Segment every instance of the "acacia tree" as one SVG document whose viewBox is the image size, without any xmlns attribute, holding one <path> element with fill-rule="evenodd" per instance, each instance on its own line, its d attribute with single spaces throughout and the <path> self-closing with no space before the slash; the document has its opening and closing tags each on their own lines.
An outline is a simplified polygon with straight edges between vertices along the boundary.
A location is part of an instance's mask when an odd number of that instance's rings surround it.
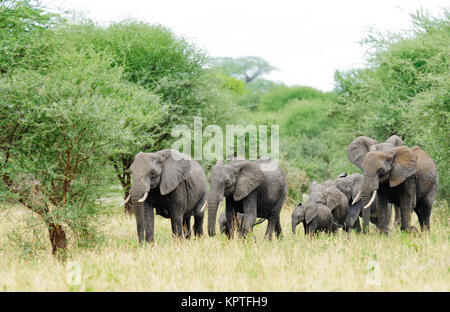
<svg viewBox="0 0 450 312">
<path fill-rule="evenodd" d="M 106 182 L 103 171 L 113 148 L 120 142 L 131 142 L 135 140 L 133 128 L 143 124 L 154 124 L 160 108 L 159 97 L 144 88 L 123 79 L 123 69 L 113 65 L 114 59 L 105 53 L 99 53 L 90 48 L 80 49 L 77 42 L 66 36 L 63 24 L 57 28 L 37 34 L 29 33 L 33 40 L 22 34 L 15 44 L 24 45 L 22 54 L 14 57 L 15 63 L 8 63 L 0 80 L 0 173 L 2 182 L 0 195 L 2 199 L 16 200 L 41 217 L 48 229 L 52 253 L 56 255 L 64 255 L 68 247 L 69 231 L 79 239 L 90 238 L 92 226 L 101 208 L 99 201 L 101 194 L 100 187 Z"/>
<path fill-rule="evenodd" d="M 159 110 L 162 114 L 157 114 L 152 110 L 154 117 L 152 123 L 144 123 L 138 120 L 129 119 L 125 125 L 131 129 L 133 136 L 131 140 L 123 141 L 116 145 L 109 155 L 117 176 L 123 188 L 124 198 L 128 197 L 131 180 L 129 169 L 135 154 L 141 151 L 153 152 L 169 147 L 174 139 L 171 135 L 172 126 L 179 124 L 191 125 L 194 116 L 201 115 L 211 123 L 222 125 L 237 118 L 232 114 L 238 109 L 234 104 L 232 98 L 222 86 L 222 81 L 211 71 L 205 68 L 206 58 L 203 52 L 183 38 L 177 36 L 168 28 L 158 25 L 152 25 L 132 20 L 126 20 L 121 22 L 114 23 L 106 27 L 100 27 L 88 21 L 67 28 L 67 34 L 82 47 L 88 46 L 100 53 L 108 53 L 113 57 L 115 66 L 123 68 L 125 77 L 128 81 L 137 84 L 154 93 L 160 97 Z M 125 211 L 132 213 L 131 205 L 125 204 Z"/>
<path fill-rule="evenodd" d="M 212 58 L 210 62 L 211 62 L 212 66 L 217 68 L 225 74 L 236 78 L 242 80 L 247 84 L 254 81 L 258 79 L 263 75 L 271 72 L 277 69 L 265 60 L 259 57 L 253 56 L 248 56 L 244 57 L 240 57 L 236 58 L 228 57 L 220 57 Z"/>
</svg>

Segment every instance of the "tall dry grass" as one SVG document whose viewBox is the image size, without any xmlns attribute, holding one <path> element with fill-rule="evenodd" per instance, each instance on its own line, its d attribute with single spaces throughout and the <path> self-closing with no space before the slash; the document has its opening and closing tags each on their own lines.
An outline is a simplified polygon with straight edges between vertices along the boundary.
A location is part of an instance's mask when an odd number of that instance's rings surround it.
<svg viewBox="0 0 450 312">
<path fill-rule="evenodd" d="M 449 275 L 449 232 L 448 228 L 449 206 L 443 202 L 433 210 L 431 233 L 402 233 L 396 227 L 388 237 L 376 232 L 373 226 L 369 235 L 352 234 L 349 238 L 341 231 L 336 235 L 319 234 L 316 238 L 305 237 L 301 228 L 294 237 L 290 229 L 290 215 L 293 207 L 284 207 L 281 218 L 284 235 L 283 240 L 263 241 L 266 223 L 255 227 L 254 239 L 228 241 L 224 235 L 181 241 L 172 240 L 169 220 L 157 216 L 155 223 L 155 245 L 138 246 L 134 217 L 123 215 L 118 199 L 110 203 L 111 213 L 103 217 L 101 228 L 105 237 L 92 247 L 84 248 L 72 244 L 66 264 L 55 260 L 46 249 L 47 234 L 44 228 L 34 234 L 26 229 L 32 217 L 25 223 L 23 216 L 29 216 L 27 211 L 18 206 L 0 212 L 0 290 L 5 291 L 448 291 L 450 282 Z M 69 279 L 80 269 L 80 285 L 74 285 Z M 417 219 L 414 214 L 413 223 L 417 225 Z M 13 234 L 18 229 L 20 236 Z"/>
</svg>

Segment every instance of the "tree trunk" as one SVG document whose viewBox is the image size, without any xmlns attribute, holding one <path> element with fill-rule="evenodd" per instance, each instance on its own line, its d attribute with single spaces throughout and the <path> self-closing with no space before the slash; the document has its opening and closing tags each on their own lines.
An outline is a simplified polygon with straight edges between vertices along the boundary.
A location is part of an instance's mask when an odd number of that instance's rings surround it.
<svg viewBox="0 0 450 312">
<path fill-rule="evenodd" d="M 129 167 L 131 166 L 132 160 L 132 159 L 128 157 L 125 157 L 120 160 L 121 162 L 121 166 L 118 165 L 119 161 L 113 162 L 113 165 L 116 172 L 116 175 L 120 182 L 125 193 L 124 198 L 124 200 L 128 197 L 131 184 L 131 175 L 129 171 Z M 133 205 L 132 207 L 131 201 L 127 201 L 129 202 L 124 205 L 124 212 L 127 214 L 133 214 L 134 210 Z"/>
<path fill-rule="evenodd" d="M 52 255 L 60 257 L 64 257 L 67 250 L 67 238 L 65 232 L 60 224 L 57 224 L 49 222 L 47 225 L 48 227 L 51 245 L 52 245 Z"/>
</svg>

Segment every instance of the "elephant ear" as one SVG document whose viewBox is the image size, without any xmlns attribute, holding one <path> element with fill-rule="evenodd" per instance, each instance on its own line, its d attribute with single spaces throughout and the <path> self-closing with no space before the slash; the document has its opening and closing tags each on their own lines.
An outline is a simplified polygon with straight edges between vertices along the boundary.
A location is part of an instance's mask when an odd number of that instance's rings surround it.
<svg viewBox="0 0 450 312">
<path fill-rule="evenodd" d="M 398 136 L 396 135 L 392 135 L 392 136 L 388 138 L 385 142 L 385 143 L 389 143 L 393 145 L 394 146 L 400 146 L 404 145 L 404 143 L 402 139 Z"/>
<path fill-rule="evenodd" d="M 190 171 L 191 163 L 189 158 L 175 150 L 163 150 L 165 151 L 158 152 L 159 160 L 162 165 L 162 169 L 160 185 L 160 191 L 161 195 L 166 195 L 175 190 L 175 189 L 180 183 L 188 178 Z"/>
<path fill-rule="evenodd" d="M 318 208 L 315 204 L 314 206 L 310 206 L 306 209 L 305 216 L 305 220 L 306 224 L 309 224 L 318 214 Z"/>
<path fill-rule="evenodd" d="M 417 156 L 412 150 L 405 146 L 402 146 L 393 148 L 389 152 L 392 157 L 392 168 L 390 174 L 389 181 L 390 187 L 395 187 L 404 182 L 406 178 L 407 178 L 417 172 Z"/>
<path fill-rule="evenodd" d="M 327 188 L 323 190 L 324 195 L 325 193 L 326 201 L 326 206 L 332 211 L 336 208 L 340 206 L 342 202 L 341 201 L 342 197 L 340 195 L 341 192 L 335 187 L 333 186 Z"/>
<path fill-rule="evenodd" d="M 360 136 L 357 138 L 351 143 L 349 145 L 346 152 L 348 157 L 349 161 L 357 166 L 361 169 L 361 165 L 364 159 L 366 154 L 370 149 L 371 146 L 378 143 L 377 141 L 368 137 L 364 136 Z"/>
<path fill-rule="evenodd" d="M 246 197 L 252 191 L 261 184 L 264 176 L 258 164 L 249 162 L 243 165 L 240 169 L 237 179 L 235 189 L 233 194 L 233 198 L 235 201 L 239 201 Z"/>
</svg>

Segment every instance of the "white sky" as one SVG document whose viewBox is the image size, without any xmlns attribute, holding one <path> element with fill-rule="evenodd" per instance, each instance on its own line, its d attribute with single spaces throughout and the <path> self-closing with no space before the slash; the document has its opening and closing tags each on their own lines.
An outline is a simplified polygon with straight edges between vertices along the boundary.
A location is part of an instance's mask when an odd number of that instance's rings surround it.
<svg viewBox="0 0 450 312">
<path fill-rule="evenodd" d="M 397 31 L 408 28 L 412 24 L 408 14 L 421 7 L 428 10 L 434 15 L 441 14 L 442 8 L 450 6 L 450 0 L 378 0 L 372 1 L 364 0 L 310 0 L 306 1 L 296 0 L 255 0 L 150 0 L 146 1 L 130 0 L 123 1 L 113 0 L 47 0 L 47 6 L 61 6 L 67 9 L 82 11 L 90 18 L 102 24 L 130 17 L 149 22 L 161 24 L 170 28 L 177 34 L 186 38 L 203 49 L 211 56 L 260 56 L 279 69 L 264 78 L 283 82 L 289 85 L 307 85 L 327 91 L 333 89 L 333 75 L 335 70 L 362 66 L 364 62 L 364 49 L 359 43 L 370 27 L 382 31 Z"/>
</svg>

